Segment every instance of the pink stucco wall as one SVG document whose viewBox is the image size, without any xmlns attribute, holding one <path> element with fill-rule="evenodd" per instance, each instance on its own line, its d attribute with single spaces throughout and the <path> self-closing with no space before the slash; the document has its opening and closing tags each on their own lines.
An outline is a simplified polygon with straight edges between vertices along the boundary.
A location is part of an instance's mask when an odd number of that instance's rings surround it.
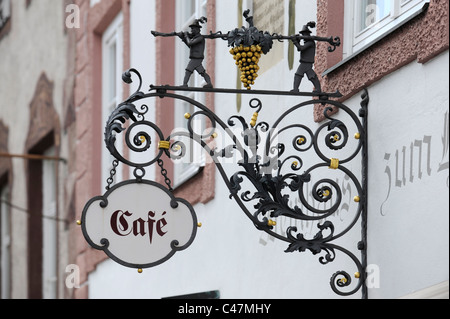
<svg viewBox="0 0 450 319">
<path fill-rule="evenodd" d="M 75 211 L 79 220 L 84 206 L 89 199 L 97 195 L 101 188 L 101 152 L 103 140 L 102 109 L 102 102 L 101 98 L 102 86 L 101 52 L 102 34 L 119 12 L 123 12 L 124 20 L 123 24 L 124 34 L 124 69 L 129 68 L 130 60 L 129 49 L 130 43 L 129 0 L 102 1 L 91 8 L 89 0 L 76 0 L 75 3 L 80 7 L 82 27 L 76 30 L 76 55 L 74 101 L 76 112 L 76 160 L 77 166 Z M 104 253 L 89 248 L 81 232 L 77 231 L 74 236 L 76 242 L 75 246 L 76 263 L 82 271 L 81 276 L 81 283 L 85 282 L 90 271 L 94 270 L 96 265 L 106 257 Z M 88 287 L 85 285 L 75 291 L 75 298 L 88 298 Z M 128 95 L 128 87 L 124 87 L 124 96 Z"/>
<path fill-rule="evenodd" d="M 325 91 L 333 92 L 338 89 L 344 96 L 341 100 L 345 100 L 359 92 L 364 88 L 381 79 L 385 76 L 406 65 L 415 61 L 419 63 L 425 63 L 442 52 L 449 49 L 449 3 L 445 0 L 431 0 L 428 10 L 403 26 L 376 44 L 366 50 L 348 62 L 327 75 L 323 79 L 323 87 Z M 343 0 L 334 1 L 318 0 L 318 34 L 323 36 L 338 35 L 334 33 L 343 31 L 344 19 Z M 343 57 L 337 52 L 330 54 L 327 50 L 327 44 L 320 43 L 318 50 L 316 68 L 319 75 L 341 60 L 335 57 Z M 323 121 L 323 107 L 317 106 L 315 112 L 315 121 Z M 345 37 L 341 39 L 346 42 Z"/>
</svg>

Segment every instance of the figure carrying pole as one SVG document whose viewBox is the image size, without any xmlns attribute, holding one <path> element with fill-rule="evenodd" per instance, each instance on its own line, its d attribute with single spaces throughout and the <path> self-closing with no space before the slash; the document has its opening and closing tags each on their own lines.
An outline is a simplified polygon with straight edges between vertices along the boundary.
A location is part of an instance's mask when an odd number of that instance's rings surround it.
<svg viewBox="0 0 450 319">
<path fill-rule="evenodd" d="M 305 74 L 306 74 L 309 80 L 313 83 L 314 87 L 314 92 L 322 93 L 320 81 L 317 75 L 313 69 L 314 61 L 315 63 L 316 45 L 314 39 L 309 37 L 311 34 L 310 27 L 313 28 L 316 26 L 315 22 L 310 22 L 304 26 L 300 33 L 301 37 L 295 37 L 291 39 L 293 43 L 297 48 L 300 53 L 300 65 L 295 75 L 293 88 L 292 92 L 299 92 L 299 87 Z M 304 43 L 303 45 L 299 44 L 301 39 L 303 39 Z"/>
<path fill-rule="evenodd" d="M 202 26 L 199 24 L 202 23 L 203 24 L 207 22 L 207 18 L 203 17 L 195 20 L 193 24 L 190 25 L 191 33 L 185 33 L 182 40 L 190 49 L 190 61 L 187 67 L 182 87 L 188 87 L 188 83 L 190 78 L 194 71 L 197 71 L 205 80 L 207 84 L 203 88 L 213 88 L 213 86 L 210 78 L 202 64 L 204 58 L 205 42 L 206 42 L 204 37 L 201 33 Z"/>
<path fill-rule="evenodd" d="M 190 48 L 189 63 L 186 68 L 186 71 L 182 87 L 188 87 L 188 83 L 194 71 L 197 71 L 205 80 L 207 84 L 203 88 L 213 88 L 210 76 L 207 74 L 205 69 L 202 64 L 204 59 L 204 52 L 206 44 L 205 37 L 201 33 L 202 24 L 207 22 L 207 17 L 201 17 L 200 19 L 196 19 L 190 26 L 192 32 L 182 32 L 162 33 L 155 31 L 150 32 L 156 37 L 160 36 L 163 37 L 170 37 L 177 36 Z"/>
<path fill-rule="evenodd" d="M 249 15 L 250 11 L 246 9 L 244 16 L 249 25 L 249 28 L 244 27 L 230 31 L 225 34 L 220 31 L 206 35 L 201 35 L 202 24 L 207 23 L 207 17 L 202 17 L 194 21 L 190 26 L 192 32 L 183 32 L 161 33 L 153 30 L 152 33 L 155 37 L 171 37 L 178 36 L 190 49 L 190 60 L 186 68 L 182 88 L 187 88 L 190 79 L 195 70 L 206 80 L 205 88 L 214 88 L 211 79 L 202 64 L 204 59 L 204 52 L 206 44 L 206 39 L 220 39 L 228 41 L 228 46 L 233 47 L 230 51 L 240 68 L 245 68 L 246 75 L 240 78 L 250 89 L 249 80 L 252 85 L 255 77 L 251 74 L 256 74 L 255 70 L 261 53 L 266 54 L 272 49 L 273 41 L 277 40 L 281 42 L 285 40 L 291 40 L 300 53 L 300 64 L 295 74 L 292 92 L 299 93 L 299 88 L 305 74 L 314 86 L 313 94 L 323 94 L 321 84 L 318 76 L 313 68 L 315 62 L 316 48 L 316 42 L 326 42 L 329 44 L 328 51 L 333 52 L 341 45 L 341 41 L 339 37 L 326 37 L 312 36 L 311 28 L 315 28 L 317 23 L 313 22 L 307 23 L 298 34 L 287 36 L 279 35 L 275 33 L 264 32 L 260 31 L 254 26 L 253 17 Z M 245 51 L 240 53 L 239 49 Z M 251 54 L 247 57 L 247 52 Z M 256 52 L 257 49 L 262 52 Z M 253 45 L 255 48 L 251 49 Z"/>
</svg>

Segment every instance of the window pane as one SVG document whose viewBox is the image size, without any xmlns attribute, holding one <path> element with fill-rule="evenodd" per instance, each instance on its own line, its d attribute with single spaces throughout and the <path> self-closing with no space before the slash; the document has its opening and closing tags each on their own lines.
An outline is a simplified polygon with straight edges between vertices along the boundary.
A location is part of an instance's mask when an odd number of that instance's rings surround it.
<svg viewBox="0 0 450 319">
<path fill-rule="evenodd" d="M 58 240 L 57 235 L 57 224 L 56 219 L 57 215 L 56 204 L 56 169 L 54 161 L 43 161 L 42 186 L 42 208 L 43 218 L 42 222 L 43 232 L 43 246 L 42 250 L 43 258 L 42 273 L 43 297 L 45 299 L 57 299 L 57 244 Z M 53 146 L 43 154 L 47 156 L 55 156 L 55 150 Z"/>
<path fill-rule="evenodd" d="M 196 174 L 202 165 L 202 153 L 201 146 L 197 143 L 188 138 L 177 138 L 178 141 L 184 144 L 185 155 L 180 159 L 174 160 L 174 174 L 173 187 L 179 186 Z M 189 25 L 196 19 L 207 15 L 207 0 L 178 0 L 177 4 L 179 8 L 177 15 L 177 29 L 186 31 L 190 31 Z M 198 109 L 186 102 L 178 101 L 175 108 L 174 121 L 177 130 L 188 132 L 187 127 L 188 121 L 185 120 L 184 115 L 186 113 L 194 114 Z M 176 54 L 177 65 L 184 70 L 190 61 L 190 50 L 185 46 L 180 46 Z M 192 128 L 196 134 L 202 134 L 205 124 L 205 120 L 203 116 L 198 116 L 191 121 Z M 195 71 L 189 79 L 188 86 L 193 87 L 201 87 L 206 84 L 203 78 Z M 204 104 L 204 93 L 199 92 L 194 94 L 185 94 L 189 97 Z M 185 75 L 183 71 L 176 81 L 182 82 Z M 208 32 L 206 25 L 201 30 L 203 34 Z"/>
<path fill-rule="evenodd" d="M 10 298 L 10 279 L 11 275 L 10 264 L 11 263 L 10 256 L 10 218 L 9 195 L 8 188 L 4 187 L 3 189 L 0 189 L 1 200 L 0 205 L 0 273 L 1 271 L 0 277 L 1 287 L 0 295 L 2 299 L 6 299 Z"/>
<path fill-rule="evenodd" d="M 114 102 L 115 104 L 116 94 L 116 84 L 117 80 L 116 78 L 117 72 L 116 68 L 117 62 L 117 51 L 116 44 L 114 41 L 109 48 L 109 55 L 108 59 L 109 65 L 109 70 L 108 68 L 109 75 L 107 80 L 108 82 L 108 101 L 110 102 Z"/>
<path fill-rule="evenodd" d="M 191 18 L 192 18 L 196 11 L 196 0 L 182 0 L 181 5 L 182 3 L 182 19 L 183 23 L 190 22 Z"/>
<path fill-rule="evenodd" d="M 362 0 L 360 6 L 360 23 L 358 31 L 362 31 L 371 25 L 377 22 L 390 15 L 391 7 L 391 2 L 395 0 Z"/>
<path fill-rule="evenodd" d="M 100 125 L 104 125 L 113 111 L 122 101 L 123 95 L 122 89 L 123 55 L 123 17 L 121 12 L 105 31 L 102 38 L 102 120 Z M 112 168 L 112 163 L 114 159 L 106 147 L 102 147 L 102 187 L 101 191 L 104 191 L 107 185 L 107 180 L 110 176 L 110 172 Z M 117 133 L 115 147 L 120 154 L 123 154 L 123 133 Z M 122 180 L 122 169 L 117 169 L 114 179 L 114 183 L 118 182 Z"/>
</svg>

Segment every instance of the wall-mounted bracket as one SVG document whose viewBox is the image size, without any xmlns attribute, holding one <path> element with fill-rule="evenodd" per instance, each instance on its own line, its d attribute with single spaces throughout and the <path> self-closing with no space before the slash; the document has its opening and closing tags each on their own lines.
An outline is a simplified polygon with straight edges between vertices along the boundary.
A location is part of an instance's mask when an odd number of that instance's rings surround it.
<svg viewBox="0 0 450 319">
<path fill-rule="evenodd" d="M 353 262 L 356 268 L 352 277 L 348 271 L 337 271 L 332 275 L 330 284 L 333 291 L 342 296 L 352 295 L 361 290 L 362 298 L 367 298 L 366 276 L 367 258 L 367 172 L 368 166 L 367 141 L 368 91 L 364 90 L 358 116 L 350 107 L 332 99 L 340 97 L 340 93 L 301 93 L 270 91 L 243 91 L 247 94 L 266 95 L 314 96 L 316 98 L 295 105 L 279 116 L 271 126 L 265 122 L 256 122 L 263 109 L 263 103 L 257 97 L 251 100 L 249 106 L 254 112 L 253 118 L 247 120 L 237 114 L 225 121 L 200 102 L 174 92 L 201 91 L 218 94 L 230 94 L 243 93 L 235 90 L 207 88 L 190 88 L 171 86 L 151 86 L 150 93 L 135 92 L 110 115 L 105 131 L 106 147 L 117 160 L 134 168 L 139 180 L 143 180 L 146 167 L 160 163 L 164 156 L 174 159 L 181 159 L 187 153 L 186 144 L 181 142 L 181 138 L 187 138 L 199 144 L 213 160 L 233 198 L 257 229 L 287 243 L 286 252 L 303 252 L 307 250 L 320 256 L 319 263 L 326 264 L 333 262 L 338 251 L 348 256 Z M 164 136 L 158 125 L 146 119 L 150 103 L 154 98 L 165 98 L 183 101 L 194 106 L 197 111 L 186 117 L 188 130 L 174 130 L 170 136 Z M 346 180 L 356 192 L 352 204 L 346 203 L 346 208 L 352 216 L 344 221 L 348 224 L 341 230 L 331 219 L 344 204 L 344 190 L 334 177 L 328 177 L 321 172 L 325 171 L 330 173 L 339 172 L 341 181 Z M 303 124 L 300 116 L 297 122 L 285 124 L 289 119 L 296 118 L 295 113 L 318 104 L 326 105 L 324 113 L 326 121 L 315 129 Z M 359 220 L 361 224 L 361 240 L 356 242 L 354 247 L 362 256 L 358 257 L 351 251 L 334 243 L 354 228 Z M 314 223 L 319 231 L 309 236 L 297 227 L 291 226 L 281 231 L 275 229 L 279 218 Z M 137 162 L 122 154 L 116 146 L 119 134 L 123 134 L 129 153 L 146 153 L 145 160 Z M 236 172 L 229 177 L 222 164 L 222 160 L 233 156 L 239 157 Z M 230 144 L 213 149 L 208 142 L 212 135 L 226 136 Z M 204 117 L 211 124 L 207 132 L 196 132 L 192 120 Z M 340 109 L 339 117 L 345 117 L 346 121 L 330 117 L 329 112 L 334 108 Z M 318 160 L 307 168 L 305 163 L 309 153 Z M 360 179 L 347 165 L 361 167 Z M 152 141 L 150 130 L 155 134 L 156 142 Z M 156 147 L 163 141 L 167 147 Z M 326 152 L 331 152 L 336 155 L 330 158 Z M 139 74 L 135 69 L 131 73 Z M 352 146 L 350 151 L 343 151 Z M 156 153 L 152 146 L 157 148 Z"/>
</svg>

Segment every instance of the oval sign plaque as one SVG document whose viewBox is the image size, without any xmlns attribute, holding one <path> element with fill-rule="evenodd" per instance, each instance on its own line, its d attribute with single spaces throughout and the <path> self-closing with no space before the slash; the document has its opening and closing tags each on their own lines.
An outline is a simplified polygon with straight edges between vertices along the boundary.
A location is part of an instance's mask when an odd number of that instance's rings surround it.
<svg viewBox="0 0 450 319">
<path fill-rule="evenodd" d="M 82 214 L 81 224 L 84 237 L 92 248 L 104 251 L 111 259 L 127 267 L 140 269 L 153 267 L 166 261 L 176 253 L 189 247 L 194 240 L 197 230 L 197 218 L 193 208 L 186 200 L 176 198 L 163 186 L 155 182 L 130 180 L 116 185 L 106 192 L 104 196 L 95 197 L 86 204 Z"/>
</svg>

